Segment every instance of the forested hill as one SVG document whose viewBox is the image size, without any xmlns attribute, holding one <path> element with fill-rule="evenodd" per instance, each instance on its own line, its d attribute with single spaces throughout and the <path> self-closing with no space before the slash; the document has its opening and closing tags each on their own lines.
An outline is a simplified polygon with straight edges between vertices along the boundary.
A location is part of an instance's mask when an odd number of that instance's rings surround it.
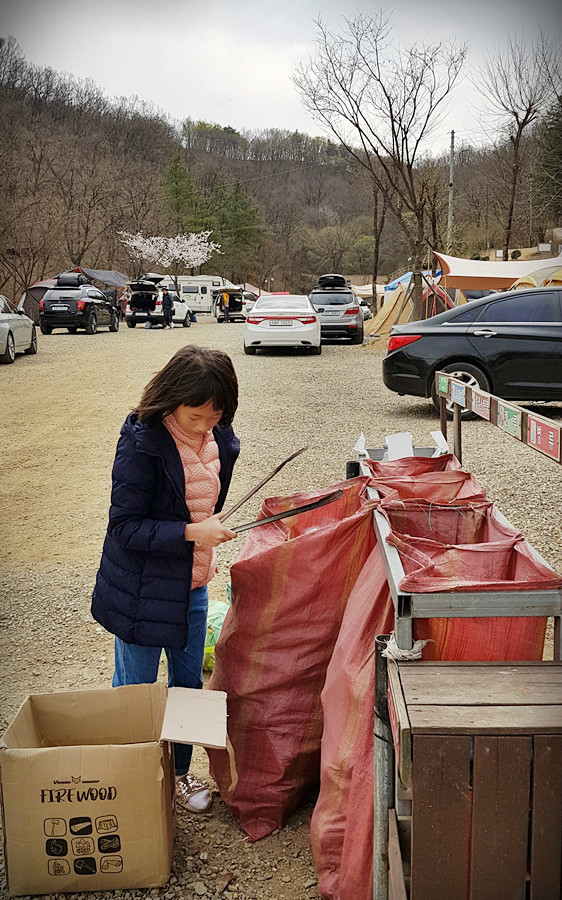
<svg viewBox="0 0 562 900">
<path fill-rule="evenodd" d="M 214 255 L 202 270 L 261 285 L 270 277 L 277 289 L 308 290 L 317 274 L 327 271 L 364 273 L 366 281 L 373 274 L 373 187 L 364 170 L 333 140 L 277 129 L 241 133 L 228 126 L 194 121 L 188 115 L 179 123 L 137 98 L 109 99 L 96 84 L 28 63 L 14 38 L 0 39 L 0 93 L 3 125 L 0 135 L 0 257 L 0 290 L 13 298 L 34 281 L 75 266 L 121 270 L 132 277 L 138 274 L 139 263 L 132 260 L 120 240 L 120 232 L 166 235 L 209 229 L 223 252 Z M 473 152 L 459 171 L 457 194 L 458 250 L 472 256 L 493 239 L 501 226 L 501 147 Z M 428 244 L 442 249 L 447 210 L 448 162 L 442 157 L 425 161 L 432 167 L 434 192 L 428 206 Z M 382 233 L 378 268 L 379 278 L 408 265 L 409 245 L 389 212 Z M 528 228 L 528 197 L 515 214 L 521 237 Z"/>
</svg>

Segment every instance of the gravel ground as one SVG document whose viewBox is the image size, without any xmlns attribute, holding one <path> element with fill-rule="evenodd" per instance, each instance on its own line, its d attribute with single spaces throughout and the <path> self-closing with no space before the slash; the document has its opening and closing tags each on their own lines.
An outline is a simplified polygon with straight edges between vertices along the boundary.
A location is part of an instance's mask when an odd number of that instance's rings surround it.
<svg viewBox="0 0 562 900">
<path fill-rule="evenodd" d="M 394 395 L 385 389 L 380 377 L 384 348 L 371 341 L 360 347 L 331 343 L 318 358 L 290 351 L 244 356 L 241 324 L 218 325 L 211 317 L 201 315 L 189 331 L 177 327 L 171 331 L 122 328 L 119 333 L 41 335 L 37 357 L 18 357 L 14 365 L 2 367 L 3 525 L 0 700 L 1 721 L 10 719 L 27 693 L 108 686 L 112 672 L 112 639 L 90 618 L 89 603 L 105 530 L 110 491 L 110 473 L 120 425 L 151 376 L 187 341 L 223 349 L 231 355 L 239 377 L 241 400 L 234 426 L 243 446 L 228 500 L 233 503 L 282 459 L 306 443 L 308 451 L 282 471 L 260 496 L 323 488 L 345 478 L 345 460 L 354 458 L 353 446 L 362 430 L 370 447 L 382 446 L 386 434 L 409 430 L 417 446 L 433 444 L 429 432 L 438 428 L 438 418 L 430 402 Z M 251 846 L 218 796 L 211 812 L 203 817 L 180 816 L 172 880 L 165 889 L 115 892 L 121 898 L 237 898 L 241 900 L 302 900 L 319 897 L 307 835 L 313 798 L 297 811 L 279 832 Z M 562 572 L 561 526 L 562 468 L 482 421 L 463 424 L 464 467 L 474 473 L 490 497 L 558 572 Z M 210 595 L 224 597 L 229 569 L 243 538 L 219 548 L 219 573 L 210 586 Z M 253 518 L 262 504 L 259 495 L 235 516 L 238 523 Z M 206 753 L 195 752 L 195 773 L 208 777 Z M 562 405 L 549 404 L 540 411 L 562 421 Z M 4 879 L 0 883 L 0 899 L 7 897 Z"/>
</svg>

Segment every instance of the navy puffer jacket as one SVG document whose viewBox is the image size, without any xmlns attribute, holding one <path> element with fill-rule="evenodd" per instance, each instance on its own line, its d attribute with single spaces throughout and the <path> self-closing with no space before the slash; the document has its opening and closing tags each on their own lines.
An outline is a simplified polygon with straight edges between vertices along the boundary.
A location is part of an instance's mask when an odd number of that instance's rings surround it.
<svg viewBox="0 0 562 900">
<path fill-rule="evenodd" d="M 112 493 L 108 527 L 92 599 L 92 615 L 103 627 L 126 642 L 138 645 L 183 648 L 187 642 L 187 615 L 192 576 L 193 542 L 185 542 L 185 527 L 191 520 L 185 497 L 184 470 L 173 438 L 162 423 L 141 423 L 133 412 L 122 426 L 112 473 Z M 213 432 L 219 450 L 221 486 L 215 512 L 222 510 L 231 479 L 233 467 L 239 452 L 239 442 L 230 426 L 223 429 L 216 427 Z"/>
</svg>

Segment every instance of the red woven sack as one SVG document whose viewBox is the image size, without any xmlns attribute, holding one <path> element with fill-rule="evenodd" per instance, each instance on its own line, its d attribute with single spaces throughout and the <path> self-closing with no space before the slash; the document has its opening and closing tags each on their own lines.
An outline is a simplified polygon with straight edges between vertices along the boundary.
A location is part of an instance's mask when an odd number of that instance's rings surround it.
<svg viewBox="0 0 562 900">
<path fill-rule="evenodd" d="M 374 658 L 375 636 L 393 630 L 394 612 L 380 551 L 377 545 L 370 555 L 348 601 L 322 693 L 324 724 L 322 742 L 320 793 L 311 818 L 311 842 L 322 896 L 334 900 L 371 900 L 373 875 L 374 709 Z"/>
<path fill-rule="evenodd" d="M 209 688 L 227 691 L 228 732 L 234 751 L 239 782 L 233 787 L 227 752 L 209 749 L 210 770 L 224 799 L 252 841 L 265 836 L 282 825 L 285 816 L 297 806 L 306 790 L 318 783 L 320 767 L 320 742 L 323 725 L 320 696 L 347 600 L 368 556 L 375 543 L 371 512 L 366 496 L 367 478 L 355 478 L 334 487 L 343 489 L 343 498 L 322 508 L 251 530 L 231 570 L 232 603 L 215 650 L 215 667 Z M 333 486 L 322 492 L 265 500 L 261 513 L 262 517 L 315 500 L 334 490 Z"/>
</svg>

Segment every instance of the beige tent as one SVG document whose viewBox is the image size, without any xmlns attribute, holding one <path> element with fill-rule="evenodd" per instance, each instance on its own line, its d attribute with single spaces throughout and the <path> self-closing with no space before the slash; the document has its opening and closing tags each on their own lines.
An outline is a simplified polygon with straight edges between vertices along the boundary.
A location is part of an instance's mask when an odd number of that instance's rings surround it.
<svg viewBox="0 0 562 900">
<path fill-rule="evenodd" d="M 459 288 L 463 290 L 508 290 L 518 280 L 530 275 L 538 285 L 537 276 L 542 278 L 542 282 L 562 267 L 562 257 L 538 260 L 492 261 L 469 260 L 447 256 L 437 251 L 433 251 L 441 266 L 442 273 L 440 281 L 441 286 L 445 288 Z"/>
<path fill-rule="evenodd" d="M 373 297 L 372 286 L 372 282 L 364 285 L 349 284 L 351 288 L 360 299 L 367 299 Z M 377 299 L 384 295 L 384 285 L 380 284 L 376 284 L 376 289 Z"/>
<path fill-rule="evenodd" d="M 367 321 L 364 327 L 366 333 L 372 336 L 376 335 L 382 340 L 387 340 L 390 334 L 391 329 L 394 325 L 403 324 L 407 322 L 412 312 L 412 308 L 406 298 L 406 293 L 402 284 L 399 284 L 397 288 L 393 291 L 385 293 L 384 304 L 377 314 L 372 319 Z"/>
</svg>

